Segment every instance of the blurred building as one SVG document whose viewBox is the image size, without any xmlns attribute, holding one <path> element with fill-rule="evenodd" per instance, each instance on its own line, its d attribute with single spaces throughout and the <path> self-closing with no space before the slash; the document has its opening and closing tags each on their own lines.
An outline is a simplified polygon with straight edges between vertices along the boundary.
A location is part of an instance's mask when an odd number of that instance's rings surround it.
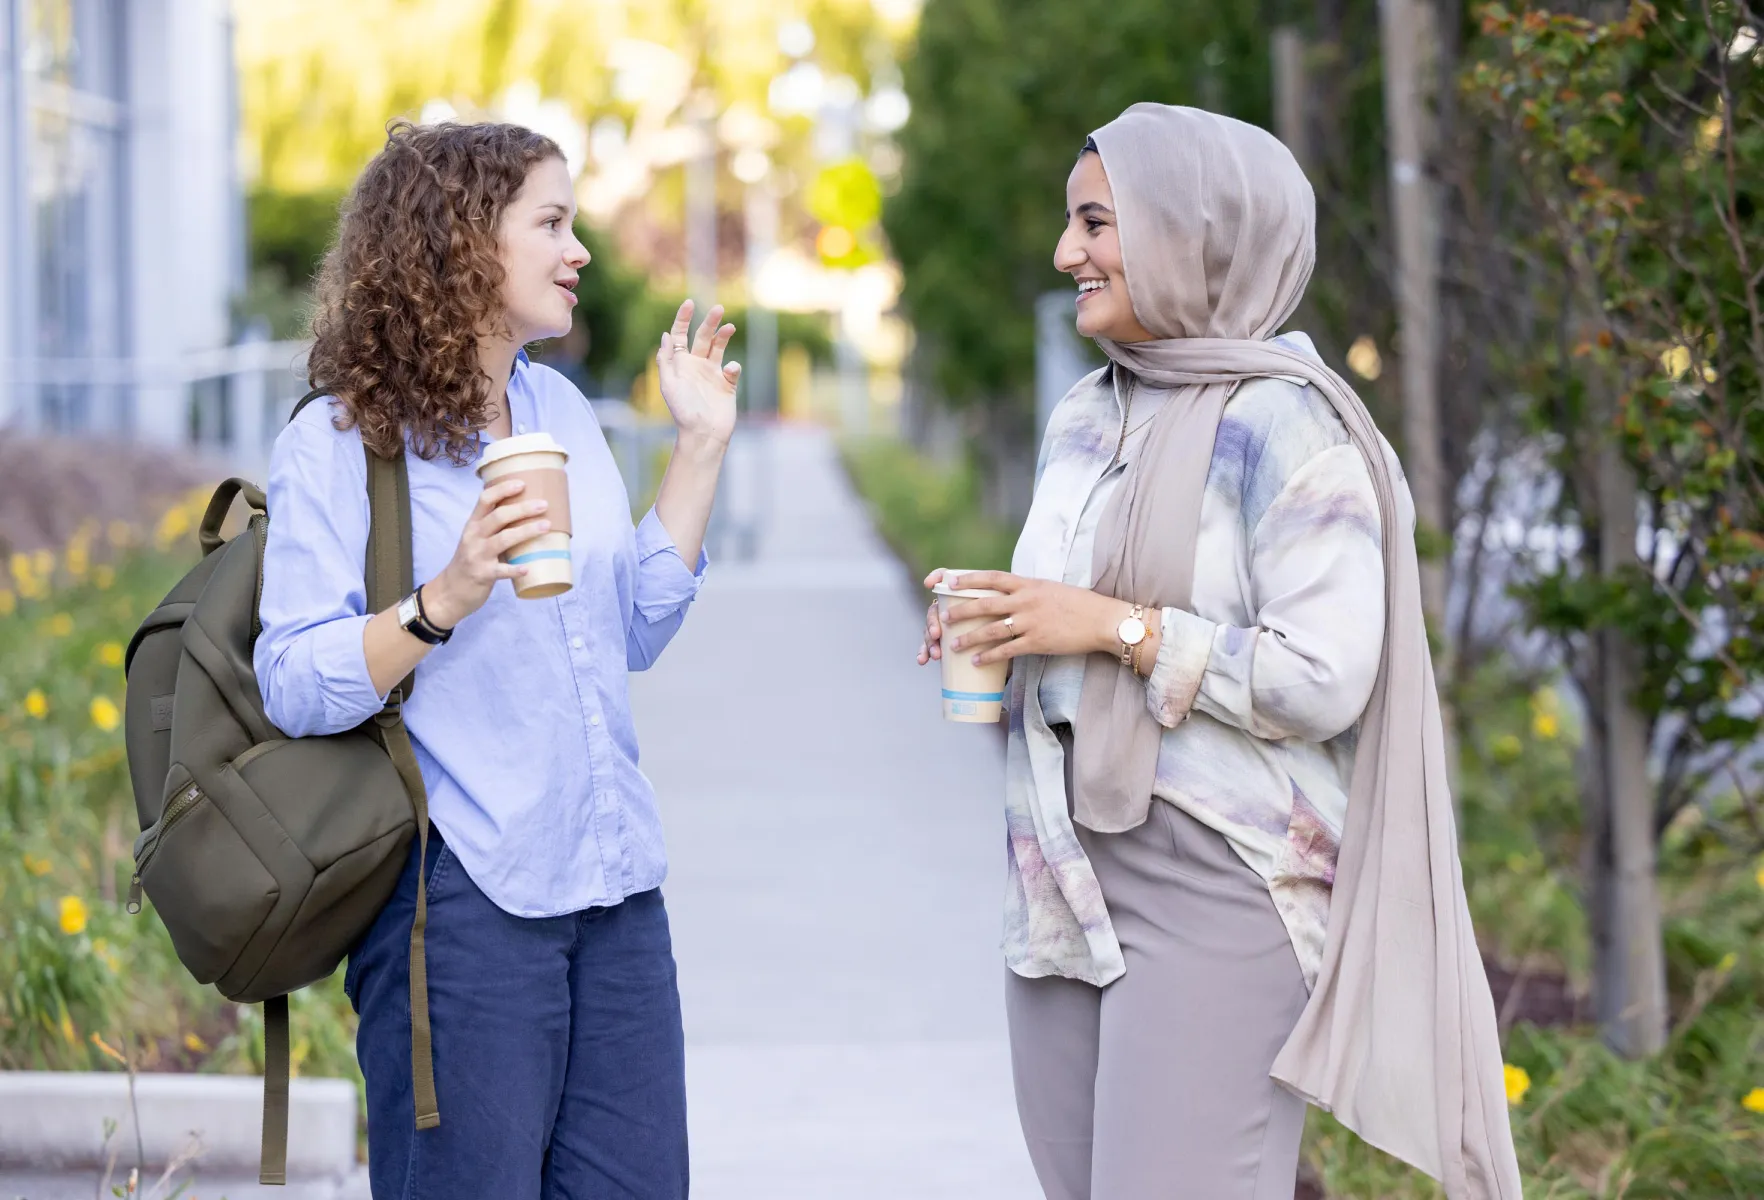
<svg viewBox="0 0 1764 1200">
<path fill-rule="evenodd" d="M 241 343 L 231 311 L 247 274 L 244 211 L 236 152 L 238 123 L 230 0 L 0 0 L 0 425 L 47 433 L 246 448 L 248 458 L 262 442 L 268 346 Z"/>
</svg>

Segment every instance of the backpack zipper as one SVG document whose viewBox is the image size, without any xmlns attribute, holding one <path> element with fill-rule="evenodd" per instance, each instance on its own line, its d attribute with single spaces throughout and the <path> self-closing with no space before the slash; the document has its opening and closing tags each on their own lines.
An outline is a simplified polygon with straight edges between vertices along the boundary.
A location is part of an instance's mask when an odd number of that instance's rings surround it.
<svg viewBox="0 0 1764 1200">
<path fill-rule="evenodd" d="M 199 786 L 192 783 L 168 804 L 159 823 L 160 828 L 146 854 L 138 864 L 131 878 L 126 911 L 137 915 L 141 910 L 142 885 L 141 872 L 151 860 L 159 842 L 195 805 L 203 797 Z"/>
</svg>

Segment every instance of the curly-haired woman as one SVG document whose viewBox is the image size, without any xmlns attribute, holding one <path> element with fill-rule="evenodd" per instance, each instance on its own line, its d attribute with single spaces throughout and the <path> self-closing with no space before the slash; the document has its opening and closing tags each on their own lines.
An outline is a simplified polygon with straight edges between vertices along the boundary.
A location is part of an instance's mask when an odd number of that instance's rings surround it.
<svg viewBox="0 0 1764 1200">
<path fill-rule="evenodd" d="M 567 332 L 587 252 L 573 234 L 574 192 L 558 146 L 516 125 L 397 125 L 355 186 L 319 282 L 310 375 L 332 395 L 310 405 L 279 435 L 272 458 L 257 670 L 269 719 L 292 737 L 347 730 L 379 712 L 391 689 L 420 663 L 422 679 L 404 713 L 428 791 L 432 827 L 426 862 L 414 855 L 393 898 L 350 954 L 345 986 L 360 1016 L 358 1052 L 367 1087 L 370 1170 L 374 1197 L 686 1196 L 688 1179 L 682 1023 L 662 883 L 666 868 L 655 798 L 639 767 L 626 673 L 650 667 L 676 631 L 703 578 L 703 537 L 734 416 L 738 365 L 721 361 L 732 330 L 714 307 L 690 341 L 688 300 L 658 349 L 661 389 L 678 429 L 675 449 L 653 510 L 633 528 L 625 489 L 588 402 L 558 374 L 527 359 L 523 345 Z M 513 479 L 482 487 L 473 467 L 490 441 L 543 430 L 566 448 L 575 587 L 554 599 L 518 600 L 506 582 L 526 571 L 500 554 L 550 527 L 544 505 Z M 417 603 L 367 612 L 363 574 L 369 524 L 363 447 L 408 462 Z M 419 868 L 427 885 L 427 978 L 440 1125 L 418 1129 L 414 1120 L 408 958 Z"/>
</svg>

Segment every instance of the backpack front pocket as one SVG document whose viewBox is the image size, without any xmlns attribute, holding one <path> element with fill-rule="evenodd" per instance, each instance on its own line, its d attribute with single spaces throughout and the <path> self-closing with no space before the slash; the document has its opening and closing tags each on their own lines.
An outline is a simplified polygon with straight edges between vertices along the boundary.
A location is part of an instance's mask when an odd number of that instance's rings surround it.
<svg viewBox="0 0 1764 1200">
<path fill-rule="evenodd" d="M 165 924 L 181 961 L 200 984 L 219 981 L 259 930 L 280 896 L 276 882 L 221 810 L 179 766 L 172 767 L 170 797 L 158 822 L 143 833 L 136 847 L 136 878 Z"/>
</svg>

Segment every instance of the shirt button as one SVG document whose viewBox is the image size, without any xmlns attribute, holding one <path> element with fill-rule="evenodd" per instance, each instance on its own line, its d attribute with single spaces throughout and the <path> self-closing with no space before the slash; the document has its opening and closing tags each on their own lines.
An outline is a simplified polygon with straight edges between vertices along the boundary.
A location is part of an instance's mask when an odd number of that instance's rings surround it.
<svg viewBox="0 0 1764 1200">
<path fill-rule="evenodd" d="M 571 648 L 578 650 L 583 649 L 584 645 L 583 639 L 579 637 L 572 637 L 570 642 Z"/>
<path fill-rule="evenodd" d="M 590 717 L 590 722 L 591 727 L 598 727 L 602 721 L 597 714 Z"/>
<path fill-rule="evenodd" d="M 515 425 L 517 433 L 526 433 L 526 427 L 524 423 Z"/>
</svg>

